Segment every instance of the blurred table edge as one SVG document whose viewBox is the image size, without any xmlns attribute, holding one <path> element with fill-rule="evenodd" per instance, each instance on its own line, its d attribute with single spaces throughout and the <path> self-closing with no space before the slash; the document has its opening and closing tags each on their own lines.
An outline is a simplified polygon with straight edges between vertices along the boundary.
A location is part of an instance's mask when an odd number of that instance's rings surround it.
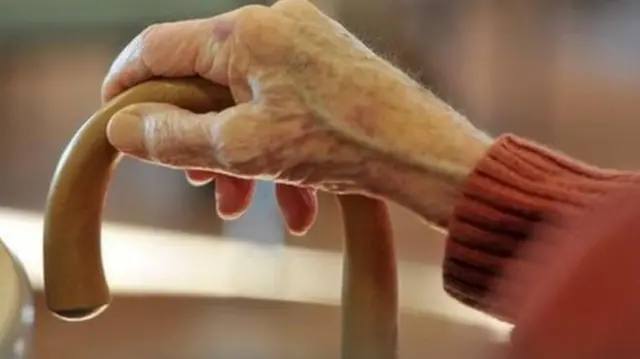
<svg viewBox="0 0 640 359">
<path fill-rule="evenodd" d="M 341 291 L 342 253 L 278 245 L 262 245 L 233 238 L 199 235 L 168 230 L 111 223 L 104 223 L 102 233 L 103 262 L 111 289 L 115 294 L 138 295 L 168 295 L 246 298 L 335 305 L 339 304 Z M 454 320 L 485 326 L 499 333 L 507 332 L 508 325 L 462 305 L 449 297 L 442 288 L 440 267 L 415 262 L 399 261 L 398 266 L 400 282 L 400 307 L 403 312 L 425 312 L 439 314 Z M 42 291 L 42 217 L 40 213 L 0 208 L 0 237 L 24 265 L 34 288 Z"/>
</svg>

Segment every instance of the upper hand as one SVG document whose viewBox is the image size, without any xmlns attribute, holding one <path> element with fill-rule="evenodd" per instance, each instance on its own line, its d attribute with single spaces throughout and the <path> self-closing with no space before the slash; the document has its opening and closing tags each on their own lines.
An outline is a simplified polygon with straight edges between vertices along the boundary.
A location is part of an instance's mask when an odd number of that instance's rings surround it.
<svg viewBox="0 0 640 359">
<path fill-rule="evenodd" d="M 229 87 L 238 105 L 217 113 L 196 115 L 171 105 L 145 104 L 131 106 L 114 115 L 108 130 L 109 141 L 121 151 L 152 162 L 185 170 L 192 182 L 206 182 L 215 176 L 219 213 L 228 216 L 240 215 L 247 207 L 253 190 L 251 179 L 266 178 L 277 182 L 276 194 L 288 226 L 295 233 L 304 233 L 312 223 L 316 212 L 315 190 L 320 189 L 368 194 L 375 192 L 375 177 L 380 177 L 382 158 L 397 158 L 449 149 L 452 164 L 461 156 L 448 141 L 450 128 L 470 126 L 449 108 L 407 76 L 376 55 L 341 26 L 304 0 L 281 0 L 271 7 L 252 5 L 210 18 L 154 25 L 143 31 L 122 51 L 113 64 L 103 84 L 103 100 L 108 100 L 125 90 L 152 77 L 172 77 L 199 76 Z M 425 135 L 442 138 L 424 148 Z M 425 158 L 417 157 L 407 160 L 418 167 Z M 445 126 L 428 127 L 429 121 L 444 122 Z"/>
</svg>

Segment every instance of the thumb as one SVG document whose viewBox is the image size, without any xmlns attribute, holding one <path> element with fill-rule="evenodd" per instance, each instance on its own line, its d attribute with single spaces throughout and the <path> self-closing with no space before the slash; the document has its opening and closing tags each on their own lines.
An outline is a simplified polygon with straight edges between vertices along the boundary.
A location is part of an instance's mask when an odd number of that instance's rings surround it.
<svg viewBox="0 0 640 359">
<path fill-rule="evenodd" d="M 191 158 L 199 152 L 210 153 L 212 146 L 208 126 L 210 114 L 196 114 L 169 104 L 149 103 L 143 103 L 129 106 L 116 113 L 111 119 L 107 128 L 107 137 L 111 144 L 122 152 L 142 159 L 167 165 L 180 167 L 193 165 L 203 159 Z"/>
<path fill-rule="evenodd" d="M 120 151 L 137 158 L 175 168 L 195 168 L 220 169 L 220 164 L 216 159 L 215 146 L 212 134 L 212 123 L 221 125 L 232 117 L 238 117 L 240 111 L 239 106 L 233 107 L 219 113 L 211 113 L 197 114 L 170 104 L 150 103 L 130 105 L 116 113 L 111 119 L 107 128 L 107 136 L 110 143 Z"/>
</svg>

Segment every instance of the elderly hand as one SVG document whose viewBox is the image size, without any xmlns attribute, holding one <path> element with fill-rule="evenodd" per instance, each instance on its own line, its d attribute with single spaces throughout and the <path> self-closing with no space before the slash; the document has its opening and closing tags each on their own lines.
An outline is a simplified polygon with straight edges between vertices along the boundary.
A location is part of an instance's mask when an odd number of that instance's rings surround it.
<svg viewBox="0 0 640 359">
<path fill-rule="evenodd" d="M 490 141 L 456 112 L 402 72 L 379 57 L 341 26 L 304 0 L 282 0 L 269 7 L 252 5 L 210 18 L 154 25 L 146 29 L 125 48 L 112 65 L 103 85 L 103 100 L 108 100 L 128 88 L 153 77 L 199 76 L 229 87 L 238 105 L 218 113 L 194 114 L 167 104 L 143 104 L 131 106 L 116 114 L 109 125 L 108 135 L 112 144 L 125 153 L 153 163 L 185 170 L 192 183 L 205 183 L 215 177 L 219 213 L 226 217 L 238 216 L 248 207 L 253 187 L 252 179 L 275 180 L 278 201 L 290 231 L 303 234 L 312 223 L 316 212 L 315 189 L 355 193 L 388 198 L 414 210 L 430 221 L 444 221 L 449 213 L 456 187 L 483 153 Z"/>
</svg>

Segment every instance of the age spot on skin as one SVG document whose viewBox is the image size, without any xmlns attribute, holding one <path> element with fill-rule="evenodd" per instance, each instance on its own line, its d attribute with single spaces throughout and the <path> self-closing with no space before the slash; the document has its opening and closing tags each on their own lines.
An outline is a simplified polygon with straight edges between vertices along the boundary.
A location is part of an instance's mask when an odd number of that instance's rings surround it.
<svg viewBox="0 0 640 359">
<path fill-rule="evenodd" d="M 230 35 L 234 29 L 235 23 L 234 19 L 224 16 L 219 16 L 221 17 L 214 18 L 212 22 L 212 32 L 215 39 L 221 42 L 226 40 Z"/>
</svg>

